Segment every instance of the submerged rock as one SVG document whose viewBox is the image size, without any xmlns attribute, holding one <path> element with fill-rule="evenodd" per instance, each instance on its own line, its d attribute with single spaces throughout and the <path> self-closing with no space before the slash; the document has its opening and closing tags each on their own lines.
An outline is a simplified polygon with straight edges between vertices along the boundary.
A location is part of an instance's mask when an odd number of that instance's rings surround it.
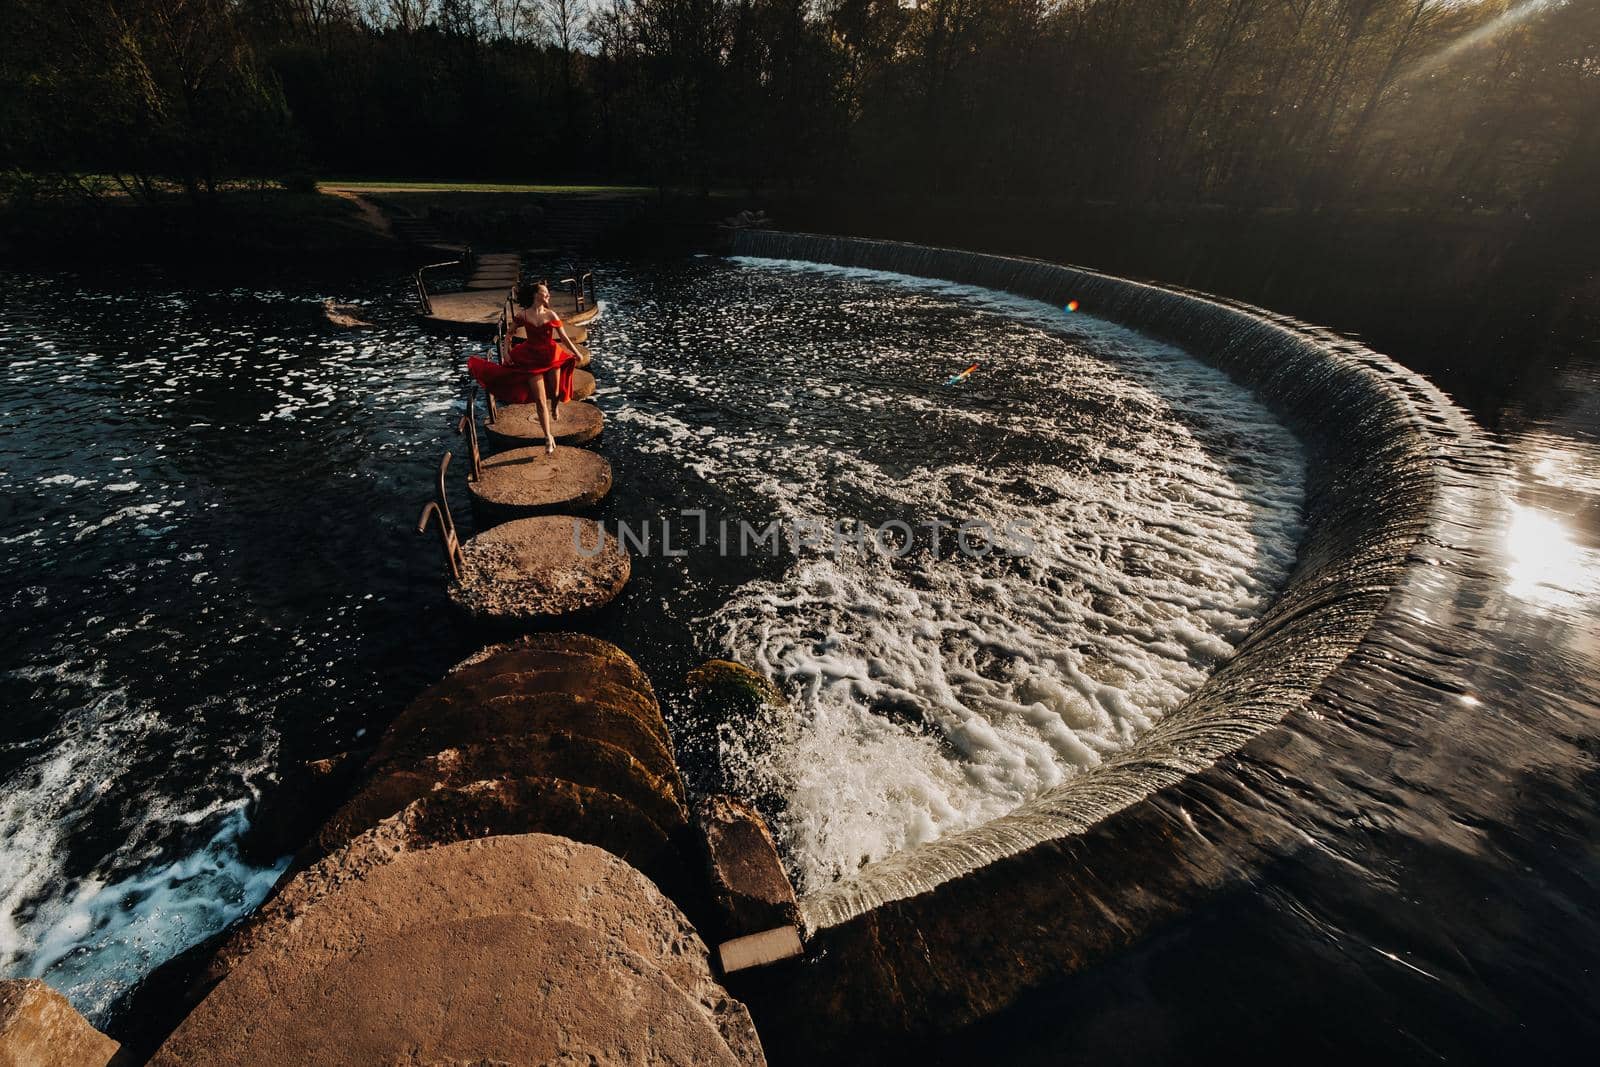
<svg viewBox="0 0 1600 1067">
<path fill-rule="evenodd" d="M 733 661 L 713 659 L 690 671 L 685 679 L 686 691 L 683 711 L 695 728 L 688 733 L 701 746 L 688 755 L 692 764 L 716 769 L 714 778 L 700 787 L 711 793 L 737 793 L 761 811 L 769 814 L 782 808 L 782 784 L 771 775 L 771 754 L 794 740 L 799 721 L 785 696 L 768 678 L 750 668 Z"/>
<path fill-rule="evenodd" d="M 733 938 L 781 927 L 798 927 L 800 920 L 795 893 L 781 862 L 775 842 L 761 816 L 754 809 L 730 796 L 715 795 L 704 798 L 695 807 L 695 820 L 705 843 L 709 879 L 725 937 Z"/>
</svg>

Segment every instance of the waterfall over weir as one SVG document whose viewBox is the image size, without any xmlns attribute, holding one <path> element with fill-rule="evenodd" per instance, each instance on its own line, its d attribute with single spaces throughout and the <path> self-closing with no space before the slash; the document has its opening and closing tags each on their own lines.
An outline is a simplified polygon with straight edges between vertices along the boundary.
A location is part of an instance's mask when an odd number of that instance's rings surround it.
<svg viewBox="0 0 1600 1067">
<path fill-rule="evenodd" d="M 989 823 L 894 854 L 803 898 L 802 910 L 831 978 L 812 976 L 809 999 L 858 1015 L 846 1005 L 872 982 L 904 982 L 913 968 L 938 972 L 943 961 L 985 955 L 956 1001 L 949 985 L 930 978 L 919 992 L 900 990 L 890 1014 L 976 1018 L 1050 975 L 1064 973 L 1123 943 L 1196 892 L 1223 883 L 1243 855 L 1261 858 L 1295 833 L 1288 820 L 1227 803 L 1241 790 L 1228 771 L 1245 747 L 1278 753 L 1295 748 L 1294 731 L 1272 729 L 1297 713 L 1313 715 L 1311 697 L 1333 682 L 1358 687 L 1365 657 L 1351 654 L 1401 611 L 1396 592 L 1449 551 L 1447 499 L 1454 496 L 1450 459 L 1474 452 L 1471 423 L 1433 384 L 1358 344 L 1263 310 L 1045 262 L 867 240 L 746 230 L 734 238 L 735 254 L 891 271 L 988 287 L 1061 305 L 1076 298 L 1086 312 L 1179 345 L 1251 389 L 1304 442 L 1308 455 L 1305 530 L 1297 565 L 1278 601 L 1210 680 L 1127 749 Z"/>
</svg>

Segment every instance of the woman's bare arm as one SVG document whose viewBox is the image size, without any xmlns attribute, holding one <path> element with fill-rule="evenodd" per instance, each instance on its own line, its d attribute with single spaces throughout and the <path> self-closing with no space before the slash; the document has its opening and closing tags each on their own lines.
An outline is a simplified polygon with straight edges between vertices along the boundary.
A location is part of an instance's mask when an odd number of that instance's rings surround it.
<svg viewBox="0 0 1600 1067">
<path fill-rule="evenodd" d="M 570 337 L 565 330 L 564 326 L 558 326 L 557 331 L 563 342 L 575 357 L 582 358 L 576 346 L 576 343 L 572 341 Z"/>
</svg>

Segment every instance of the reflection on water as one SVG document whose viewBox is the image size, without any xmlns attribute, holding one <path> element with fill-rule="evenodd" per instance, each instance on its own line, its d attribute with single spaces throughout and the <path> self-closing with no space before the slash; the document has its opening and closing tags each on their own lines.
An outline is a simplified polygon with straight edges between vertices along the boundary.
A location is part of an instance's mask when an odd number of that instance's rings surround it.
<svg viewBox="0 0 1600 1067">
<path fill-rule="evenodd" d="M 1523 504 L 1512 504 L 1506 536 L 1506 549 L 1508 560 L 1506 589 L 1511 595 L 1547 607 L 1580 607 L 1600 589 L 1596 553 L 1580 547 L 1561 516 Z"/>
<path fill-rule="evenodd" d="M 1048 990 L 926 1055 L 937 1062 L 1059 1063 L 1064 1055 L 1095 1063 L 1209 1062 L 1235 1059 L 1403 1063 L 1591 1062 L 1600 1033 L 1600 911 L 1600 585 L 1600 357 L 1567 357 L 1550 387 L 1525 395 L 1511 379 L 1503 407 L 1473 413 L 1493 430 L 1476 452 L 1447 459 L 1456 518 L 1395 600 L 1399 625 L 1385 627 L 1357 652 L 1356 682 L 1319 694 L 1313 714 L 1296 720 L 1294 744 L 1240 765 L 1236 802 L 1256 818 L 1288 821 L 1305 843 L 1248 885 L 1234 886 L 1122 956 Z"/>
</svg>

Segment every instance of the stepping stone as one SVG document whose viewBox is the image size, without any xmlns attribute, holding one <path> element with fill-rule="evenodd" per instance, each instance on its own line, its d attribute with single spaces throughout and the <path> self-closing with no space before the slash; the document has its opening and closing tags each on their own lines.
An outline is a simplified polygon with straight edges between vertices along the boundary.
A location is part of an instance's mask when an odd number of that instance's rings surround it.
<svg viewBox="0 0 1600 1067">
<path fill-rule="evenodd" d="M 631 560 L 625 549 L 591 520 L 562 515 L 520 519 L 497 526 L 461 544 L 461 577 L 450 586 L 451 600 L 479 620 L 530 622 L 601 607 L 618 596 L 631 573 Z"/>
<path fill-rule="evenodd" d="M 631 754 L 618 746 L 565 732 L 538 731 L 499 736 L 439 752 L 417 760 L 394 763 L 377 772 L 326 822 L 316 836 L 315 851 L 319 856 L 336 850 L 354 837 L 440 787 L 525 776 L 560 779 L 615 794 L 671 834 L 686 825 L 686 814 L 679 795 L 680 784 L 657 776 Z"/>
<path fill-rule="evenodd" d="M 608 744 L 629 752 L 657 777 L 671 780 L 678 775 L 670 741 L 659 736 L 645 717 L 617 703 L 560 692 L 508 694 L 463 705 L 432 707 L 422 712 L 413 705 L 405 715 L 426 714 L 426 727 L 413 730 L 407 736 L 389 737 L 370 765 L 373 771 L 466 744 L 478 743 L 494 737 L 533 732 L 566 733 Z"/>
<path fill-rule="evenodd" d="M 573 382 L 573 399 L 580 401 L 589 399 L 594 395 L 596 388 L 596 381 L 592 373 L 582 369 L 574 371 Z"/>
<path fill-rule="evenodd" d="M 342 1063 L 696 1064 L 706 1067 L 737 1067 L 740 1063 L 707 1011 L 643 955 L 618 947 L 616 937 L 593 928 L 526 917 L 486 917 L 439 923 L 411 931 L 403 938 L 372 944 L 323 971 L 304 973 L 263 1010 L 250 1030 L 245 1063 L 322 1063 L 329 1052 Z"/>
<path fill-rule="evenodd" d="M 519 276 L 515 274 L 496 274 L 480 276 L 476 274 L 467 281 L 466 288 L 470 290 L 494 290 L 509 291 L 519 280 Z"/>
<path fill-rule="evenodd" d="M 594 677 L 600 677 L 654 699 L 653 688 L 647 676 L 627 654 L 611 643 L 585 633 L 530 633 L 510 642 L 487 646 L 455 665 L 440 685 L 444 685 L 471 672 L 483 676 L 551 668 L 581 670 Z"/>
<path fill-rule="evenodd" d="M 628 947 L 672 973 L 679 986 L 716 995 L 707 948 L 692 925 L 645 877 L 602 848 L 549 834 L 499 835 L 417 849 L 402 843 L 397 819 L 368 831 L 290 877 L 225 939 L 207 972 L 212 981 L 224 977 L 245 961 L 264 978 L 277 978 L 276 972 L 322 967 L 372 939 L 399 937 L 440 917 L 469 918 L 487 915 L 527 915 L 610 931 Z"/>
<path fill-rule="evenodd" d="M 150 1062 L 165 1067 L 205 1064 L 441 1064 L 496 1063 L 703 1064 L 707 1067 L 739 1067 L 763 1062 L 758 1051 L 736 1055 L 712 1012 L 647 955 L 626 948 L 617 936 L 596 927 L 523 915 L 497 915 L 457 918 L 441 918 L 409 928 L 402 937 L 373 938 L 315 967 L 279 957 L 270 973 L 247 960 L 175 1033 Z"/>
<path fill-rule="evenodd" d="M 469 839 L 531 833 L 556 834 L 603 848 L 634 866 L 662 887 L 682 887 L 686 872 L 682 858 L 665 829 L 655 824 L 636 806 L 610 792 L 557 779 L 531 776 L 497 781 L 478 781 L 463 786 L 437 788 L 407 806 L 390 820 L 403 835 L 407 848 L 425 848 Z"/>
<path fill-rule="evenodd" d="M 486 424 L 485 428 L 490 437 L 500 448 L 511 448 L 543 443 L 545 439 L 536 403 L 499 408 L 495 421 Z M 592 441 L 599 437 L 604 427 L 604 417 L 598 407 L 589 403 L 571 402 L 558 405 L 558 418 L 551 423 L 557 444 L 579 445 Z"/>
<path fill-rule="evenodd" d="M 441 330 L 493 337 L 500 323 L 506 294 L 498 289 L 470 289 L 459 292 L 430 293 L 432 312 L 419 315 L 424 326 Z M 578 312 L 571 297 L 563 293 L 553 293 L 551 307 L 565 324 L 569 335 L 576 341 L 584 338 L 574 330 L 598 316 L 600 310 L 592 305 Z"/>
<path fill-rule="evenodd" d="M 670 754 L 671 736 L 653 694 L 627 683 L 619 683 L 614 675 L 597 669 L 593 660 L 569 666 L 536 666 L 502 669 L 498 661 L 454 674 L 417 696 L 394 720 L 371 759 L 370 768 L 379 766 L 396 756 L 428 754 L 503 733 L 527 729 L 567 729 L 564 717 L 569 705 L 613 710 L 631 717 L 662 751 Z M 581 723 L 572 730 L 581 735 L 613 740 L 609 735 L 592 733 Z M 516 717 L 536 713 L 544 717 L 532 724 Z M 509 716 L 498 715 L 497 707 L 514 704 Z"/>
<path fill-rule="evenodd" d="M 469 477 L 467 484 L 475 517 L 482 526 L 554 511 L 580 511 L 594 506 L 608 494 L 612 486 L 612 467 L 601 455 L 585 449 L 559 445 L 551 456 L 541 446 L 512 449 L 481 459 L 476 477 Z"/>
</svg>

